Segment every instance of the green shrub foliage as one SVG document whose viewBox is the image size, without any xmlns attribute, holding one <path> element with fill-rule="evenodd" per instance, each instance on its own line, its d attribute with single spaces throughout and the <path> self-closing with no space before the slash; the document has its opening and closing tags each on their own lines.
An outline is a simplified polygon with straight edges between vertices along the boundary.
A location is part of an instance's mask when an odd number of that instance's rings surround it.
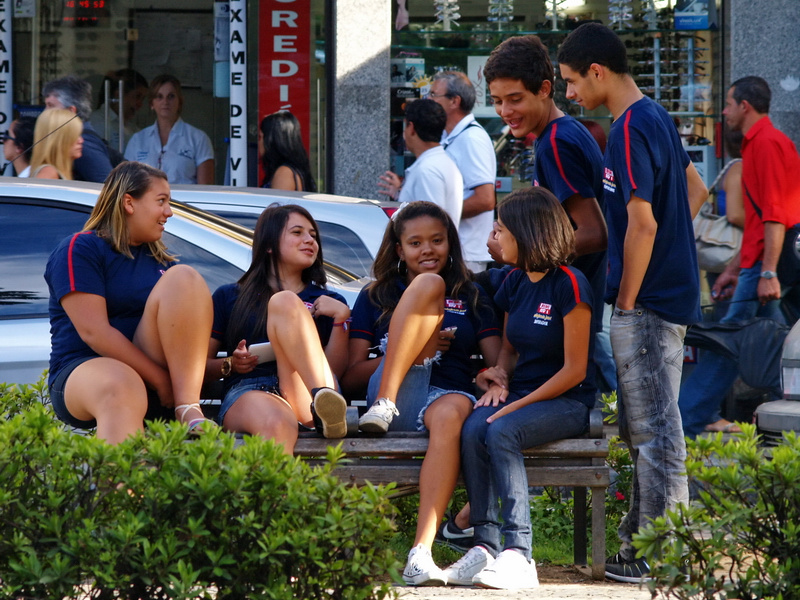
<svg viewBox="0 0 800 600">
<path fill-rule="evenodd" d="M 787 433 L 781 446 L 769 449 L 761 447 L 754 425 L 742 425 L 743 433 L 724 443 L 721 434 L 689 443 L 688 476 L 702 487 L 698 500 L 655 521 L 634 537 L 634 544 L 653 565 L 651 589 L 664 597 L 750 600 L 766 598 L 786 600 L 800 598 L 800 454 L 800 439 L 795 433 Z"/>
<path fill-rule="evenodd" d="M 301 460 L 286 456 L 270 441 L 250 437 L 237 447 L 233 436 L 214 430 L 189 443 L 185 426 L 153 423 L 146 433 L 113 447 L 93 437 L 76 435 L 59 424 L 29 386 L 1 387 L 4 416 L 15 415 L 0 421 L 0 599 L 40 598 L 114 598 L 159 599 L 328 598 L 379 599 L 393 594 L 386 574 L 397 576 L 398 562 L 387 545 L 393 534 L 392 510 L 383 487 L 357 488 L 341 484 L 330 472 L 342 458 L 341 450 L 331 450 L 326 465 L 313 468 Z"/>
</svg>

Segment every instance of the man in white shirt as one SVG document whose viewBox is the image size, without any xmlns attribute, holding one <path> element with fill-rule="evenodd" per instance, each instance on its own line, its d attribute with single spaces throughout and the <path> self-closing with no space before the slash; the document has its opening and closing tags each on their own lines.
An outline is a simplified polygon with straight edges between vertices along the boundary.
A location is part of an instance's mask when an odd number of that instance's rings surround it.
<svg viewBox="0 0 800 600">
<path fill-rule="evenodd" d="M 463 197 L 463 179 L 460 170 L 439 143 L 445 126 L 446 116 L 442 107 L 432 100 L 423 99 L 410 102 L 406 108 L 404 138 L 407 149 L 416 156 L 416 161 L 405 171 L 405 180 L 401 183 L 399 177 L 389 170 L 379 180 L 380 192 L 404 203 L 421 200 L 430 201 L 442 207 L 458 227 L 461 220 Z"/>
<path fill-rule="evenodd" d="M 434 78 L 428 98 L 432 99 L 443 107 L 447 116 L 442 145 L 461 171 L 464 181 L 462 217 L 459 230 L 465 260 L 472 272 L 484 271 L 491 258 L 486 248 L 485 242 L 493 226 L 495 205 L 496 157 L 493 144 L 489 136 L 471 113 L 475 103 L 475 90 L 470 80 L 464 73 L 450 71 L 440 73 Z"/>
</svg>

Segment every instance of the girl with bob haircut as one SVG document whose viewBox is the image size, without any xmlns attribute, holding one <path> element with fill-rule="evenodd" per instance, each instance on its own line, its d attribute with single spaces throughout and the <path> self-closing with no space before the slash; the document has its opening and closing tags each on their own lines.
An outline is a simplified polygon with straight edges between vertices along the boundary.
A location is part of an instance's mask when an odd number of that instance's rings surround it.
<svg viewBox="0 0 800 600">
<path fill-rule="evenodd" d="M 213 293 L 214 320 L 206 365 L 208 379 L 225 377 L 225 395 L 217 420 L 225 430 L 263 436 L 283 445 L 286 454 L 292 454 L 298 435 L 298 424 L 306 429 L 315 425 L 326 438 L 343 438 L 346 433 L 346 401 L 336 390 L 337 380 L 347 366 L 349 309 L 342 296 L 325 288 L 326 280 L 317 224 L 307 210 L 299 206 L 273 204 L 260 215 L 255 228 L 252 265 L 237 283 L 222 286 Z M 275 355 L 267 360 L 260 360 L 252 345 L 268 342 Z M 220 349 L 228 353 L 226 358 L 216 358 Z"/>
<path fill-rule="evenodd" d="M 316 185 L 311 172 L 309 158 L 302 141 L 299 121 L 289 111 L 280 111 L 264 117 L 261 122 L 258 135 L 258 145 L 264 176 L 262 187 L 267 188 L 294 191 L 316 191 Z"/>
<path fill-rule="evenodd" d="M 52 344 L 49 385 L 53 407 L 61 420 L 75 427 L 86 429 L 97 426 L 96 436 L 114 444 L 141 430 L 145 419 L 172 413 L 192 429 L 205 421 L 199 406 L 207 339 L 212 319 L 211 297 L 204 279 L 191 267 L 178 265 L 161 240 L 166 220 L 171 216 L 169 187 L 164 173 L 141 163 L 125 162 L 111 171 L 83 230 L 64 239 L 49 257 L 45 274 L 50 293 L 50 315 Z"/>
<path fill-rule="evenodd" d="M 373 268 L 376 281 L 361 291 L 354 308 L 350 344 L 350 365 L 344 381 L 350 389 L 367 387 L 368 410 L 359 421 L 360 428 L 366 432 L 407 431 L 430 431 L 429 448 L 420 473 L 420 505 L 415 540 L 402 576 L 409 585 L 445 585 L 448 578 L 432 559 L 430 549 L 456 483 L 460 467 L 460 431 L 475 402 L 471 356 L 480 352 L 488 364 L 494 364 L 500 348 L 500 333 L 488 296 L 473 282 L 465 265 L 456 227 L 445 211 L 431 202 L 417 201 L 405 205 L 388 225 Z M 369 359 L 370 349 L 380 348 L 382 358 Z"/>
<path fill-rule="evenodd" d="M 40 114 L 36 121 L 34 132 L 34 144 L 31 159 L 31 177 L 38 178 L 71 180 L 73 176 L 73 162 L 82 155 L 83 140 L 81 136 L 83 129 L 83 122 L 72 111 L 64 109 L 47 109 Z"/>
<path fill-rule="evenodd" d="M 525 589 L 539 586 L 535 565 L 531 560 L 531 530 L 527 479 L 521 450 L 552 441 L 580 435 L 588 425 L 588 414 L 595 401 L 594 374 L 591 328 L 592 301 L 591 288 L 583 273 L 567 265 L 574 252 L 575 237 L 566 212 L 552 193 L 539 186 L 513 192 L 499 207 L 497 238 L 504 261 L 515 265 L 495 295 L 495 302 L 506 312 L 502 347 L 495 366 L 479 373 L 476 382 L 484 392 L 462 430 L 462 466 L 471 508 L 470 521 L 474 528 L 474 548 L 445 571 L 451 584 L 501 589 Z"/>
</svg>

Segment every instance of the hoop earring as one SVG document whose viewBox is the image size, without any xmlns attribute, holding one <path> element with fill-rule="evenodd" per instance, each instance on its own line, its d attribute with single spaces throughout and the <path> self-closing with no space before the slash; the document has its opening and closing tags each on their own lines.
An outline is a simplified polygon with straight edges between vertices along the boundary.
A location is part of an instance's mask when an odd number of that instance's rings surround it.
<svg viewBox="0 0 800 600">
<path fill-rule="evenodd" d="M 401 259 L 399 259 L 397 264 L 397 268 L 398 274 L 399 275 L 403 276 L 407 274 L 407 268 L 405 262 Z M 402 266 L 402 271 L 401 268 L 401 264 Z"/>
<path fill-rule="evenodd" d="M 448 258 L 448 263 L 446 267 L 447 268 L 451 268 L 453 265 L 453 260 L 452 255 L 449 255 Z"/>
</svg>

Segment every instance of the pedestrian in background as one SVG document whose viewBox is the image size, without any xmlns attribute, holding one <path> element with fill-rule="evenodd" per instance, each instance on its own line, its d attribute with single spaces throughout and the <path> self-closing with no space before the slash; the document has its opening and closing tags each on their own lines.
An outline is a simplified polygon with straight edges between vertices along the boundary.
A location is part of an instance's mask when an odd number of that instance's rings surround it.
<svg viewBox="0 0 800 600">
<path fill-rule="evenodd" d="M 280 111 L 264 117 L 260 124 L 258 135 L 258 149 L 264 176 L 261 187 L 281 190 L 317 192 L 317 187 L 311 172 L 309 157 L 302 141 L 300 123 L 294 115 L 287 111 Z"/>
<path fill-rule="evenodd" d="M 73 164 L 75 160 L 81 157 L 83 149 L 83 140 L 81 133 L 83 126 L 81 119 L 70 111 L 65 109 L 52 109 L 43 111 L 37 119 L 34 131 L 34 145 L 31 162 L 31 178 L 73 180 Z"/>
<path fill-rule="evenodd" d="M 29 177 L 30 171 L 30 165 L 36 120 L 34 117 L 28 117 L 24 116 L 12 122 L 3 138 L 3 143 L 4 157 L 13 167 L 14 171 L 18 177 Z"/>
</svg>

